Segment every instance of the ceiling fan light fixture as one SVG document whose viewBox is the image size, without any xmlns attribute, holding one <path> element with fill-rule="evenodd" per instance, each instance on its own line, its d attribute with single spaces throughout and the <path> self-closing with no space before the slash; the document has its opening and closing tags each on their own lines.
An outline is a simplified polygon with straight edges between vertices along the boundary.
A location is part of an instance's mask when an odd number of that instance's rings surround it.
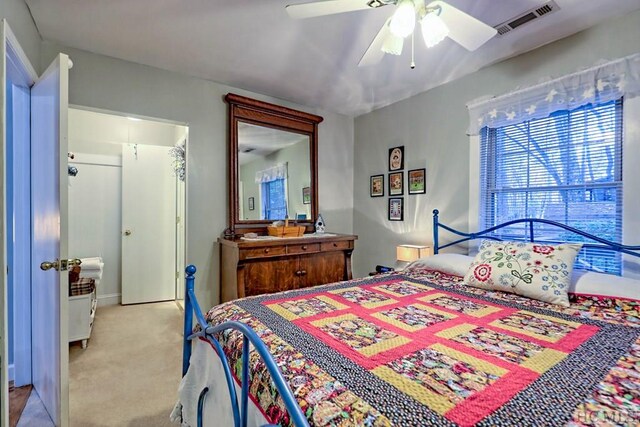
<svg viewBox="0 0 640 427">
<path fill-rule="evenodd" d="M 449 29 L 436 11 L 426 14 L 421 21 L 421 28 L 424 41 L 428 48 L 435 46 L 447 37 L 449 33 Z"/>
<path fill-rule="evenodd" d="M 397 37 L 405 38 L 413 32 L 415 27 L 416 15 L 415 6 L 413 0 L 400 0 L 389 25 L 390 31 Z"/>
<path fill-rule="evenodd" d="M 385 39 L 382 46 L 381 50 L 385 53 L 395 55 L 401 55 L 403 48 L 404 39 L 393 34 L 394 33 L 389 33 Z"/>
</svg>

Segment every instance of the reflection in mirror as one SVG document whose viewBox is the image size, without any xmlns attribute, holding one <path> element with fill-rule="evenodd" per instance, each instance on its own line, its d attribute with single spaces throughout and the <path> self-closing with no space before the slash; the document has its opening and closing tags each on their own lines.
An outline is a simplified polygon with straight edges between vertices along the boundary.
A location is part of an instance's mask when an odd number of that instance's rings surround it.
<svg viewBox="0 0 640 427">
<path fill-rule="evenodd" d="M 223 232 L 227 239 L 248 233 L 267 234 L 267 226 L 276 219 L 283 219 L 287 214 L 290 220 L 298 219 L 298 225 L 303 225 L 308 233 L 313 230 L 313 220 L 318 214 L 318 174 L 317 169 L 318 125 L 324 120 L 321 116 L 229 93 L 224 98 L 229 105 L 229 143 L 228 228 Z"/>
<path fill-rule="evenodd" d="M 239 121 L 237 130 L 238 146 L 238 176 L 239 220 L 281 220 L 287 217 L 291 219 L 311 219 L 309 196 L 303 198 L 303 189 L 310 187 L 311 181 L 310 140 L 308 135 L 255 125 Z"/>
</svg>

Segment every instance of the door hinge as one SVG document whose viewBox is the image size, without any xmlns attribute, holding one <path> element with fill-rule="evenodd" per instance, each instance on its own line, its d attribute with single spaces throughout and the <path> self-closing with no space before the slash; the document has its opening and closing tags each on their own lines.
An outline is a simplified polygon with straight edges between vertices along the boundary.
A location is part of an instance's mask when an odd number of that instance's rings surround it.
<svg viewBox="0 0 640 427">
<path fill-rule="evenodd" d="M 175 276 L 176 279 L 179 279 L 179 273 L 180 272 L 176 271 Z"/>
<path fill-rule="evenodd" d="M 180 216 L 177 216 L 176 219 L 176 224 L 179 224 L 181 220 Z"/>
</svg>

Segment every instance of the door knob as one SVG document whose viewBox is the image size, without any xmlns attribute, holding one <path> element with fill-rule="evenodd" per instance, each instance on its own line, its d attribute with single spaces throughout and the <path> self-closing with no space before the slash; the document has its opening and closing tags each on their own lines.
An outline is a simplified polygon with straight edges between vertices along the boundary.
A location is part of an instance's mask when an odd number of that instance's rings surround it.
<svg viewBox="0 0 640 427">
<path fill-rule="evenodd" d="M 59 260 L 56 259 L 56 260 L 52 262 L 48 262 L 46 261 L 41 263 L 40 266 L 41 270 L 48 271 L 46 270 L 54 269 L 57 271 L 59 271 Z"/>
<path fill-rule="evenodd" d="M 125 229 L 124 235 L 126 236 L 130 236 L 132 233 L 132 231 L 128 229 L 126 231 Z"/>
<path fill-rule="evenodd" d="M 57 259 L 51 263 L 46 261 L 41 263 L 40 266 L 41 270 L 48 271 L 46 270 L 54 269 L 57 271 L 66 271 L 69 267 L 80 266 L 83 262 L 77 258 L 60 260 Z"/>
<path fill-rule="evenodd" d="M 70 267 L 80 266 L 82 263 L 81 259 L 75 258 L 67 260 L 67 266 Z"/>
</svg>

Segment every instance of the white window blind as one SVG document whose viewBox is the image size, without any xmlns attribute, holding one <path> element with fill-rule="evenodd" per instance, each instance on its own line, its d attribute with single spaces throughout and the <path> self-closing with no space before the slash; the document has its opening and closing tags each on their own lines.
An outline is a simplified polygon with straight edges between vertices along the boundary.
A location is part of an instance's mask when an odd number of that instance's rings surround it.
<svg viewBox="0 0 640 427">
<path fill-rule="evenodd" d="M 481 132 L 481 191 L 480 224 L 487 228 L 515 219 L 528 218 L 541 218 L 556 221 L 618 243 L 622 242 L 622 99 L 594 106 L 590 104 L 570 111 L 558 111 L 547 117 L 496 128 L 483 128 Z M 617 274 L 621 274 L 621 256 L 616 252 L 587 247 L 581 251 L 576 267 Z M 546 224 L 536 224 L 534 228 L 535 242 L 582 241 L 586 243 L 596 243 Z M 514 240 L 530 240 L 529 225 L 519 224 L 496 231 L 496 237 Z"/>
</svg>

